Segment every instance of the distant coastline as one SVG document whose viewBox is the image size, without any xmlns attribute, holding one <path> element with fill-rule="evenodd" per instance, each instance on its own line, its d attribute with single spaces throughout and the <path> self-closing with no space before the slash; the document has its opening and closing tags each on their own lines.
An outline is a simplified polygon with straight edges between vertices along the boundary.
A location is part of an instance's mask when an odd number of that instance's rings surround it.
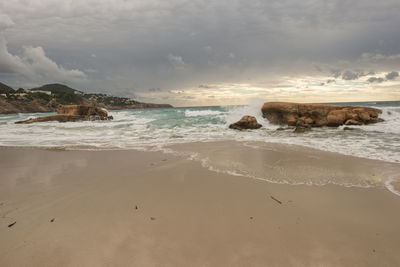
<svg viewBox="0 0 400 267">
<path fill-rule="evenodd" d="M 118 97 L 100 93 L 85 93 L 62 84 L 47 84 L 40 87 L 29 89 L 20 88 L 16 90 L 7 85 L 0 83 L 0 114 L 30 113 L 47 112 L 55 112 L 60 105 L 77 104 L 90 105 L 105 108 L 110 110 L 133 109 L 160 108 L 171 108 L 174 106 L 167 104 L 159 104 L 139 102 L 133 99 L 124 97 Z"/>
</svg>

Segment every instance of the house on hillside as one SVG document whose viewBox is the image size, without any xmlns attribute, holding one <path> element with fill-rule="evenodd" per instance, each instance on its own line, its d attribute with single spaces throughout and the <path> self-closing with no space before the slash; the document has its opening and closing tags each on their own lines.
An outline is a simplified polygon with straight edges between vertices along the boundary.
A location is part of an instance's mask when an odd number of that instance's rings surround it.
<svg viewBox="0 0 400 267">
<path fill-rule="evenodd" d="M 49 91 L 36 90 L 32 92 L 37 93 L 43 93 L 49 95 L 53 94 Z"/>
</svg>

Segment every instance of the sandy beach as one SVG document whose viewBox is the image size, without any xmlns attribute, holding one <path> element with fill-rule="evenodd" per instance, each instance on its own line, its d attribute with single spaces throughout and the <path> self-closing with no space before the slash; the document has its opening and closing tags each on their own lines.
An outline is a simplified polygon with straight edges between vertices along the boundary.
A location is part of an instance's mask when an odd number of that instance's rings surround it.
<svg viewBox="0 0 400 267">
<path fill-rule="evenodd" d="M 400 243 L 400 197 L 382 186 L 360 187 L 348 187 L 331 184 L 320 186 L 280 184 L 217 171 L 224 169 L 226 162 L 245 162 L 254 177 L 270 172 L 271 179 L 293 181 L 299 178 L 324 183 L 327 176 L 358 181 L 379 182 L 382 176 L 400 169 L 398 164 L 369 160 L 298 147 L 273 144 L 251 150 L 234 142 L 218 142 L 210 144 L 199 143 L 174 146 L 174 150 L 182 153 L 143 152 L 134 150 L 116 151 L 74 151 L 0 148 L 0 266 L 400 266 L 400 255 L 397 248 Z M 205 156 L 210 161 L 190 160 L 183 152 L 191 150 Z"/>
</svg>

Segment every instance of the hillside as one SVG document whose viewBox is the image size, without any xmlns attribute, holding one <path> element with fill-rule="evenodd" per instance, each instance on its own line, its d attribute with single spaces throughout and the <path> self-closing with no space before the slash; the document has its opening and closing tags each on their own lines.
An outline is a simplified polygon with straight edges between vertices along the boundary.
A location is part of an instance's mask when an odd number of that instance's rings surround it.
<svg viewBox="0 0 400 267">
<path fill-rule="evenodd" d="M 62 84 L 49 84 L 28 90 L 20 89 L 16 91 L 4 84 L 0 83 L 0 87 L 3 93 L 0 96 L 0 114 L 21 113 L 46 112 L 55 112 L 60 105 L 79 104 L 96 106 L 105 108 L 111 110 L 129 109 L 150 108 L 171 108 L 172 106 L 168 104 L 162 104 L 142 103 L 129 98 L 110 96 L 111 95 L 93 93 L 87 94 L 81 91 L 74 89 Z"/>
<path fill-rule="evenodd" d="M 0 82 L 0 94 L 14 93 L 15 91 L 14 89 Z"/>
<path fill-rule="evenodd" d="M 37 88 L 33 88 L 29 90 L 34 91 L 48 91 L 54 93 L 73 93 L 78 92 L 83 94 L 83 92 L 71 88 L 65 85 L 56 83 L 54 84 L 47 84 Z"/>
</svg>

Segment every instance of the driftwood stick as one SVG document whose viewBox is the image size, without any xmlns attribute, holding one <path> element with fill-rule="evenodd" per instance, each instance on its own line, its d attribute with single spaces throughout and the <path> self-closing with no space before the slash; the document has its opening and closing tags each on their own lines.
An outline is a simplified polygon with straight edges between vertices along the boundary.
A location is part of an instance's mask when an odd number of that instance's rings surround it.
<svg viewBox="0 0 400 267">
<path fill-rule="evenodd" d="M 273 196 L 271 196 L 271 200 L 272 199 L 277 202 L 277 203 L 282 204 L 282 202 Z"/>
</svg>

